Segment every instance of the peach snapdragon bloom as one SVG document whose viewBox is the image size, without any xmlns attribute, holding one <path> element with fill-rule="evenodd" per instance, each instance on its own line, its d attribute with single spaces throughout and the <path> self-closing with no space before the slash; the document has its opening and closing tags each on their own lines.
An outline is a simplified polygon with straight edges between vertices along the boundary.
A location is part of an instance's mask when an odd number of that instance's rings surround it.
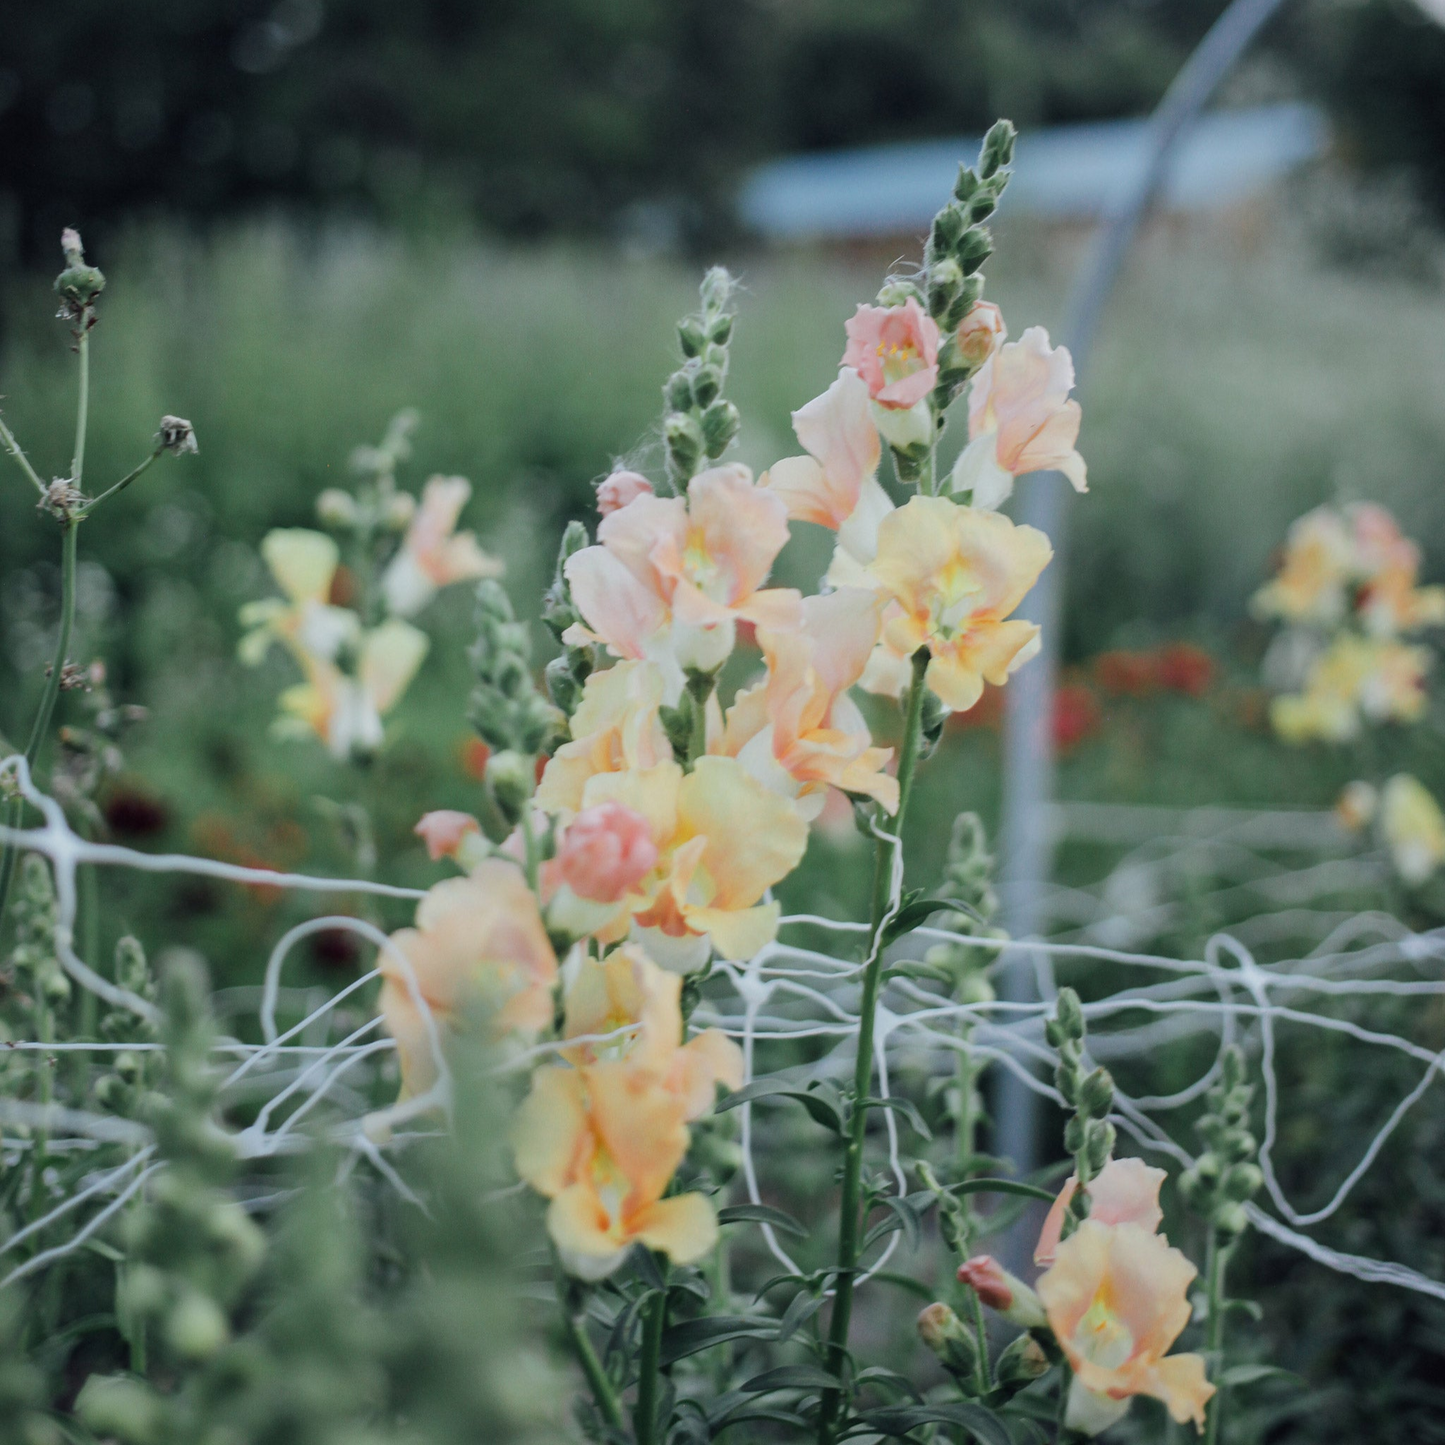
<svg viewBox="0 0 1445 1445">
<path fill-rule="evenodd" d="M 645 1062 L 627 1058 L 578 1067 L 546 1066 L 534 1072 L 531 1091 L 514 1118 L 511 1139 L 519 1177 L 549 1200 L 547 1227 L 567 1271 L 585 1279 L 600 1279 L 616 1269 L 635 1242 L 666 1253 L 675 1264 L 690 1264 L 703 1257 L 717 1241 L 718 1225 L 710 1199 L 698 1192 L 663 1197 L 689 1146 L 688 1103 L 682 1092 L 669 1088 Z"/>
<path fill-rule="evenodd" d="M 1047 538 L 1035 528 L 1016 525 L 1002 514 L 963 507 L 945 497 L 918 496 L 888 515 L 879 527 L 877 556 L 867 570 L 875 586 L 897 605 L 886 612 L 882 639 L 893 658 L 903 663 L 923 646 L 930 650 L 927 684 L 945 705 L 956 712 L 970 709 L 980 698 L 985 682 L 1000 685 L 1039 649 L 1039 627 L 1010 617 L 1053 554 Z"/>
<path fill-rule="evenodd" d="M 1419 546 L 1404 536 L 1391 512 L 1375 503 L 1358 503 L 1345 508 L 1353 539 L 1356 569 L 1361 582 L 1356 606 L 1363 626 L 1370 635 L 1389 638 L 1417 631 L 1425 627 L 1445 625 L 1445 588 L 1417 586 L 1421 556 Z"/>
<path fill-rule="evenodd" d="M 728 714 L 719 750 L 738 759 L 756 778 L 777 793 L 796 799 L 801 816 L 811 820 L 822 810 L 829 787 L 876 798 L 890 814 L 897 809 L 899 783 L 885 771 L 893 750 L 874 747 L 868 725 L 847 691 L 861 679 L 878 637 L 882 599 L 876 593 L 845 587 L 832 593 L 804 599 L 802 628 L 789 632 L 759 631 L 758 640 L 769 669 L 764 681 L 738 694 Z"/>
<path fill-rule="evenodd" d="M 1068 398 L 1074 384 L 1074 364 L 1066 347 L 1051 348 L 1045 328 L 1029 327 L 1018 342 L 1002 344 L 980 367 L 972 381 L 969 400 L 969 443 L 953 468 L 952 488 L 955 493 L 970 492 L 973 506 L 993 510 L 1010 496 L 1016 476 L 1040 470 L 1060 470 L 1079 493 L 1087 490 L 1087 468 L 1076 448 L 1082 413 L 1078 402 Z"/>
<path fill-rule="evenodd" d="M 682 1097 L 685 1120 L 695 1119 L 710 1111 L 718 1084 L 734 1091 L 742 1086 L 744 1063 L 740 1048 L 717 1028 L 705 1029 L 684 1043 L 680 1001 L 682 978 L 661 968 L 635 945 L 623 945 L 601 960 L 583 957 L 566 992 L 563 1037 L 568 1040 L 620 1034 L 604 1043 L 584 1042 L 567 1051 L 568 1059 L 580 1066 L 624 1058 L 654 1071 L 663 1087 Z"/>
<path fill-rule="evenodd" d="M 1091 1217 L 1056 1248 L 1055 1261 L 1035 1285 L 1051 1328 L 1074 1373 L 1067 1405 L 1066 1426 L 1092 1436 L 1108 1428 L 1127 1412 L 1130 1397 L 1141 1394 L 1162 1400 L 1173 1420 L 1203 1429 L 1206 1405 L 1216 1388 L 1207 1380 L 1203 1358 L 1196 1354 L 1166 1355 L 1191 1318 L 1188 1288 L 1198 1272 L 1190 1261 L 1161 1236 L 1137 1223 L 1105 1224 Z"/>
<path fill-rule="evenodd" d="M 1333 811 L 1336 819 L 1342 828 L 1351 833 L 1361 833 L 1371 824 L 1377 815 L 1379 804 L 1378 790 L 1371 784 L 1362 780 L 1355 780 L 1345 785 L 1336 801 Z"/>
<path fill-rule="evenodd" d="M 605 516 L 622 508 L 641 495 L 654 495 L 654 488 L 648 479 L 637 472 L 625 469 L 616 469 L 597 488 L 597 506 L 600 513 Z"/>
<path fill-rule="evenodd" d="M 661 667 L 647 661 L 622 661 L 607 669 L 591 673 L 584 684 L 582 698 L 570 722 L 572 740 L 558 748 L 545 767 L 535 798 L 541 808 L 574 812 L 580 809 L 586 781 L 596 774 L 649 768 L 674 757 L 659 715 L 668 683 Z"/>
<path fill-rule="evenodd" d="M 472 1004 L 490 1013 L 491 1030 L 498 1038 L 512 1032 L 535 1033 L 552 1023 L 552 992 L 559 968 L 534 896 L 517 867 L 509 861 L 490 858 L 465 877 L 451 878 L 433 886 L 418 905 L 415 926 L 394 933 L 379 962 L 383 981 L 379 1007 L 386 1027 L 397 1043 L 405 1098 L 422 1094 L 437 1081 L 432 1035 L 453 1025 L 461 1010 Z"/>
<path fill-rule="evenodd" d="M 1426 710 L 1425 676 L 1434 658 L 1429 649 L 1392 640 L 1366 638 L 1342 632 L 1311 666 L 1302 693 L 1281 695 L 1272 700 L 1270 717 L 1276 732 L 1286 742 L 1297 743 L 1315 739 L 1336 742 L 1350 740 L 1359 735 L 1363 719 L 1373 722 L 1417 722 Z"/>
<path fill-rule="evenodd" d="M 974 368 L 982 366 L 1007 339 L 1007 328 L 1000 309 L 995 303 L 980 300 L 973 305 L 958 326 L 955 333 L 956 350 L 961 359 Z"/>
<path fill-rule="evenodd" d="M 1300 623 L 1333 624 L 1342 618 L 1347 608 L 1346 586 L 1356 572 L 1356 545 L 1350 529 L 1334 509 L 1322 506 L 1298 518 L 1288 529 L 1281 566 L 1275 577 L 1256 592 L 1250 604 L 1256 616 Z"/>
<path fill-rule="evenodd" d="M 247 602 L 240 610 L 240 621 L 247 630 L 238 647 L 241 660 L 251 666 L 261 663 L 273 642 L 280 641 L 304 667 L 313 660 L 332 661 L 343 648 L 355 643 L 361 632 L 361 620 L 355 612 L 331 605 L 328 600 L 339 562 L 339 548 L 330 536 L 306 529 L 277 529 L 268 533 L 261 543 L 261 554 L 284 597 Z"/>
<path fill-rule="evenodd" d="M 442 809 L 425 813 L 412 830 L 426 845 L 429 858 L 437 862 L 444 857 L 457 860 L 470 839 L 481 839 L 481 823 L 473 816 L 458 810 Z"/>
<path fill-rule="evenodd" d="M 608 801 L 583 809 L 569 820 L 561 818 L 562 830 L 554 856 L 541 865 L 540 889 L 547 923 L 553 934 L 578 939 L 600 932 L 613 932 L 620 921 L 624 929 L 629 917 L 628 896 L 655 869 L 659 852 L 646 817 L 617 801 Z"/>
<path fill-rule="evenodd" d="M 1445 815 L 1429 790 L 1410 774 L 1398 774 L 1389 779 L 1382 792 L 1380 803 L 1380 829 L 1397 871 L 1406 883 L 1418 887 L 1429 879 L 1445 861 Z"/>
<path fill-rule="evenodd" d="M 657 866 L 625 896 L 625 910 L 654 960 L 684 973 L 704 965 L 711 946 L 727 959 L 748 959 L 776 935 L 780 905 L 760 902 L 764 893 L 797 867 L 807 843 L 807 827 L 789 801 L 763 787 L 735 758 L 704 756 L 685 774 L 675 761 L 620 773 L 598 773 L 588 780 L 583 793 L 584 806 L 591 807 L 613 800 L 645 817 L 658 855 Z M 596 935 L 604 942 L 616 941 L 628 932 L 624 917 L 610 929 L 600 928 Z"/>
<path fill-rule="evenodd" d="M 465 478 L 435 476 L 425 484 L 421 500 L 400 547 L 381 578 L 381 589 L 389 610 L 394 616 L 409 617 L 420 611 L 442 587 L 458 582 L 500 576 L 505 564 L 482 551 L 473 532 L 456 532 L 457 519 L 471 494 L 471 485 Z"/>
<path fill-rule="evenodd" d="M 1156 1232 L 1163 1218 L 1158 1196 L 1167 1176 L 1165 1170 L 1149 1167 L 1137 1158 L 1111 1159 L 1085 1188 L 1090 1204 L 1088 1218 L 1105 1225 L 1136 1224 L 1151 1232 Z M 1078 1175 L 1072 1175 L 1065 1183 L 1046 1216 L 1034 1253 L 1035 1263 L 1044 1266 L 1052 1265 L 1059 1245 L 1066 1213 L 1078 1188 Z"/>
<path fill-rule="evenodd" d="M 783 627 L 795 620 L 800 599 L 796 590 L 763 588 L 772 564 L 788 537 L 787 508 L 776 494 L 755 484 L 747 467 L 732 464 L 704 470 L 691 480 L 686 498 L 641 495 L 601 519 L 597 543 L 572 554 L 564 568 L 581 621 L 569 628 L 564 640 L 576 646 L 604 642 L 616 656 L 628 659 L 652 658 L 667 669 L 670 701 L 680 693 L 685 668 L 713 671 L 731 654 L 737 620 Z"/>
<path fill-rule="evenodd" d="M 847 342 L 842 364 L 855 370 L 866 385 L 870 398 L 885 410 L 909 410 L 928 397 L 937 382 L 937 361 L 940 338 L 938 326 L 912 296 L 902 306 L 884 307 L 860 304 L 853 317 L 845 323 Z"/>
<path fill-rule="evenodd" d="M 827 579 L 832 586 L 860 585 L 861 570 L 876 556 L 878 524 L 894 507 L 876 476 L 881 454 L 881 440 L 871 412 L 868 388 L 855 370 L 845 367 L 826 391 L 792 414 L 794 430 L 808 455 L 781 459 L 758 482 L 784 499 L 790 519 L 820 524 L 838 533 L 838 545 Z"/>
<path fill-rule="evenodd" d="M 279 736 L 316 734 L 338 760 L 373 754 L 384 740 L 383 717 L 394 708 L 410 684 L 430 645 L 427 636 L 414 626 L 396 617 L 361 635 L 354 674 L 346 672 L 326 657 L 299 654 L 306 680 L 284 690 L 277 699 L 283 715 L 273 727 Z"/>
</svg>

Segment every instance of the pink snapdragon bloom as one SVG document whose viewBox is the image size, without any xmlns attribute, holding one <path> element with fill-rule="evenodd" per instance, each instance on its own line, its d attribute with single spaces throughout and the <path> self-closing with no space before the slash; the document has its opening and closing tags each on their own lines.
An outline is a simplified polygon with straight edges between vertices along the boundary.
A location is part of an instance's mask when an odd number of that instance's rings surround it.
<svg viewBox="0 0 1445 1445">
<path fill-rule="evenodd" d="M 471 493 L 470 483 L 465 478 L 436 476 L 426 482 L 421 501 L 400 548 L 382 577 L 382 590 L 391 613 L 406 618 L 421 610 L 439 589 L 453 583 L 501 575 L 504 563 L 483 552 L 471 531 L 456 533 L 457 520 Z"/>
<path fill-rule="evenodd" d="M 1074 384 L 1074 364 L 1066 347 L 1052 348 L 1045 329 L 1031 326 L 1016 343 L 1006 343 L 984 362 L 973 379 L 969 402 L 969 443 L 953 469 L 953 491 L 971 491 L 973 505 L 992 510 L 1009 496 L 1016 476 L 1040 470 L 1061 470 L 1079 493 L 1087 490 L 1087 469 L 1076 447 L 1082 413 L 1078 403 L 1068 398 Z"/>
<path fill-rule="evenodd" d="M 444 857 L 456 858 L 467 836 L 480 834 L 480 824 L 473 816 L 457 810 L 441 809 L 424 814 L 412 831 L 426 843 L 429 859 L 437 861 Z"/>
<path fill-rule="evenodd" d="M 977 301 L 957 327 L 955 337 L 959 357 L 976 369 L 989 359 L 1006 339 L 1007 329 L 999 307 L 991 302 Z"/>
<path fill-rule="evenodd" d="M 1087 1187 L 1090 1208 L 1088 1218 L 1104 1225 L 1135 1224 L 1153 1234 L 1164 1219 L 1158 1196 L 1167 1175 L 1164 1170 L 1150 1167 L 1137 1158 L 1110 1159 Z M 1033 1258 L 1038 1265 L 1047 1266 L 1053 1264 L 1060 1241 L 1065 1214 L 1078 1188 L 1077 1174 L 1066 1182 L 1050 1209 L 1041 1230 Z"/>
<path fill-rule="evenodd" d="M 848 340 L 842 364 L 855 369 L 865 382 L 871 399 L 886 409 L 910 409 L 926 398 L 937 382 L 937 361 L 940 337 L 936 324 L 912 296 L 902 306 L 886 307 L 859 305 L 854 317 L 845 323 Z"/>
<path fill-rule="evenodd" d="M 556 860 L 558 877 L 579 897 L 602 903 L 617 903 L 651 871 L 658 861 L 658 850 L 651 836 L 647 819 L 631 808 L 613 800 L 583 810 L 566 829 Z"/>
<path fill-rule="evenodd" d="M 604 517 L 621 509 L 641 495 L 654 495 L 654 490 L 649 480 L 637 472 L 625 469 L 619 469 L 612 472 L 597 488 L 597 508 Z"/>
<path fill-rule="evenodd" d="M 981 1303 L 1012 1322 L 1026 1328 L 1037 1328 L 1046 1322 L 1043 1305 L 1035 1291 L 1011 1274 L 993 1256 L 981 1255 L 970 1258 L 958 1268 L 957 1278 L 975 1291 Z"/>
<path fill-rule="evenodd" d="M 583 623 L 571 626 L 564 639 L 577 646 L 602 641 L 620 658 L 652 658 L 669 669 L 673 697 L 681 690 L 683 668 L 713 670 L 731 653 L 737 620 L 782 627 L 795 624 L 801 599 L 796 589 L 763 589 L 773 562 L 788 538 L 787 510 L 782 498 L 756 485 L 748 468 L 734 463 L 709 469 L 692 478 L 686 499 L 642 495 L 601 520 L 597 543 L 570 556 L 564 570 Z"/>
</svg>

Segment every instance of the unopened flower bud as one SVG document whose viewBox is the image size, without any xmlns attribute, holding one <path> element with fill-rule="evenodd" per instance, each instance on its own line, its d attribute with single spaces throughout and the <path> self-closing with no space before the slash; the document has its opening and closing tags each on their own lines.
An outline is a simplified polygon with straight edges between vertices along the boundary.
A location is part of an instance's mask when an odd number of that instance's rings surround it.
<svg viewBox="0 0 1445 1445">
<path fill-rule="evenodd" d="M 1070 1117 L 1066 1123 L 1064 1131 L 1064 1145 L 1067 1152 L 1074 1155 L 1081 1153 L 1086 1148 L 1086 1127 L 1085 1122 L 1076 1115 Z"/>
<path fill-rule="evenodd" d="M 357 517 L 357 505 L 351 494 L 340 488 L 327 488 L 318 495 L 316 503 L 317 517 L 323 526 L 339 529 L 348 528 L 354 525 Z"/>
<path fill-rule="evenodd" d="M 982 1303 L 1023 1328 L 1036 1328 L 1046 1324 L 1047 1319 L 1041 1300 L 1030 1287 L 1007 1271 L 992 1256 L 980 1255 L 970 1259 L 958 1268 L 958 1279 L 973 1289 Z"/>
<path fill-rule="evenodd" d="M 1002 168 L 1012 164 L 1017 131 L 1012 122 L 1006 119 L 998 119 L 985 136 L 981 150 L 978 170 L 981 178 L 987 180 L 993 176 Z"/>
<path fill-rule="evenodd" d="M 196 1290 L 188 1290 L 173 1307 L 166 1322 L 166 1340 L 177 1354 L 188 1360 L 202 1360 L 214 1355 L 226 1341 L 229 1335 L 228 1323 L 219 1306 L 208 1296 Z"/>
<path fill-rule="evenodd" d="M 1232 1200 L 1239 1202 L 1246 1202 L 1262 1187 L 1264 1180 L 1263 1174 L 1259 1167 L 1252 1163 L 1241 1163 L 1233 1166 L 1224 1177 L 1223 1184 L 1224 1193 Z"/>
<path fill-rule="evenodd" d="M 706 365 L 699 369 L 692 382 L 692 392 L 697 406 L 705 408 L 710 406 L 720 393 L 723 380 L 721 372 L 716 366 Z"/>
<path fill-rule="evenodd" d="M 959 355 L 971 368 L 977 368 L 990 357 L 1007 334 L 1000 309 L 994 303 L 979 301 L 972 305 L 957 329 L 956 336 Z"/>
<path fill-rule="evenodd" d="M 1027 1333 L 1015 1338 L 999 1355 L 995 1369 L 995 1377 L 999 1386 L 1010 1391 L 1017 1391 L 1043 1376 L 1049 1370 L 1049 1362 L 1040 1343 Z"/>
<path fill-rule="evenodd" d="M 193 454 L 198 453 L 198 445 L 192 425 L 188 420 L 172 415 L 166 415 L 161 418 L 157 434 L 157 440 L 161 448 L 174 455 Z"/>
<path fill-rule="evenodd" d="M 1116 1141 L 1116 1132 L 1113 1125 L 1104 1120 L 1091 1120 L 1086 1128 L 1086 1145 L 1087 1161 L 1092 1174 L 1097 1175 L 1112 1156 Z"/>
<path fill-rule="evenodd" d="M 105 277 L 101 271 L 85 262 L 81 237 L 73 228 L 67 228 L 62 232 L 61 245 L 66 264 L 54 283 L 54 288 L 61 301 L 60 315 L 62 319 L 78 319 L 94 302 L 105 286 Z"/>
<path fill-rule="evenodd" d="M 1240 1202 L 1230 1202 L 1221 1206 L 1214 1216 L 1213 1223 L 1216 1229 L 1224 1234 L 1238 1236 L 1248 1228 L 1248 1217 L 1244 1204 Z"/>
<path fill-rule="evenodd" d="M 679 341 L 684 355 L 690 358 L 698 356 L 708 341 L 700 321 L 690 316 L 678 324 Z"/>
<path fill-rule="evenodd" d="M 532 794 L 535 778 L 535 769 L 530 759 L 512 750 L 505 750 L 493 754 L 486 764 L 486 781 L 499 808 L 510 823 L 518 819 Z"/>
<path fill-rule="evenodd" d="M 929 268 L 928 309 L 935 318 L 946 314 L 963 283 L 963 273 L 957 262 L 950 258 L 944 258 Z"/>
<path fill-rule="evenodd" d="M 730 400 L 720 399 L 712 402 L 703 414 L 701 427 L 706 451 L 709 458 L 717 458 L 724 452 L 739 430 L 741 421 L 737 407 Z"/>
<path fill-rule="evenodd" d="M 984 228 L 976 227 L 966 231 L 955 252 L 956 259 L 964 274 L 970 276 L 977 272 L 993 251 L 992 235 Z"/>
<path fill-rule="evenodd" d="M 663 422 L 663 435 L 671 459 L 676 468 L 685 475 L 691 475 L 702 455 L 705 447 L 703 430 L 695 418 L 684 412 L 675 412 L 667 415 Z"/>
<path fill-rule="evenodd" d="M 1084 1037 L 1085 1026 L 1081 1003 L 1078 995 L 1072 988 L 1066 987 L 1059 990 L 1056 1002 L 1055 1017 L 1064 1036 L 1079 1041 Z"/>
<path fill-rule="evenodd" d="M 149 1445 L 160 1440 L 167 1412 L 160 1395 L 146 1383 L 128 1376 L 94 1373 L 87 1379 L 75 1401 L 75 1414 L 96 1437 L 119 1439 L 129 1445 Z"/>
<path fill-rule="evenodd" d="M 876 304 L 884 308 L 902 307 L 911 299 L 923 304 L 926 299 L 921 289 L 914 282 L 893 276 L 886 281 L 877 293 Z"/>
<path fill-rule="evenodd" d="M 975 1371 L 978 1355 L 976 1338 L 949 1306 L 939 1301 L 925 1307 L 918 1315 L 916 1325 L 920 1340 L 940 1361 L 951 1374 L 971 1377 Z"/>
<path fill-rule="evenodd" d="M 1247 1071 L 1243 1051 L 1235 1043 L 1224 1050 L 1221 1060 L 1221 1089 L 1227 1093 L 1236 1089 L 1244 1082 Z"/>
<path fill-rule="evenodd" d="M 731 314 L 722 313 L 712 317 L 709 321 L 707 327 L 707 337 L 709 342 L 719 345 L 726 345 L 730 339 L 733 327 L 734 318 Z"/>
<path fill-rule="evenodd" d="M 1094 1118 L 1101 1118 L 1107 1115 L 1113 1104 L 1114 1088 L 1112 1077 L 1106 1069 L 1098 1068 L 1083 1079 L 1080 1089 L 1079 1100 L 1081 1109 Z"/>
<path fill-rule="evenodd" d="M 404 531 L 411 523 L 416 513 L 417 505 L 415 497 L 410 492 L 398 491 L 393 493 L 387 498 L 383 520 L 388 529 L 397 532 Z"/>
<path fill-rule="evenodd" d="M 966 227 L 966 223 L 962 212 L 958 205 L 951 203 L 937 213 L 932 224 L 930 236 L 930 247 L 934 254 L 940 258 L 948 255 L 960 239 Z"/>
<path fill-rule="evenodd" d="M 437 861 L 443 858 L 458 858 L 460 850 L 468 836 L 482 832 L 476 817 L 457 810 L 441 809 L 424 814 L 412 831 L 425 842 L 430 860 Z"/>
<path fill-rule="evenodd" d="M 561 712 L 570 718 L 581 699 L 583 684 L 575 675 L 569 658 L 564 654 L 549 661 L 544 669 L 544 682 L 551 700 Z"/>
<path fill-rule="evenodd" d="M 598 487 L 597 496 L 598 511 L 605 516 L 621 509 L 640 496 L 653 494 L 654 490 L 649 480 L 637 472 L 625 469 L 620 469 L 611 473 Z M 586 537 L 583 531 L 581 544 L 586 546 Z"/>
<path fill-rule="evenodd" d="M 679 370 L 669 377 L 663 388 L 664 403 L 669 411 L 688 411 L 694 406 L 695 400 L 692 380 L 686 371 Z"/>
<path fill-rule="evenodd" d="M 715 266 L 707 270 L 700 288 L 700 295 L 704 308 L 709 312 L 721 312 L 727 305 L 735 285 L 734 279 L 725 267 Z"/>
</svg>

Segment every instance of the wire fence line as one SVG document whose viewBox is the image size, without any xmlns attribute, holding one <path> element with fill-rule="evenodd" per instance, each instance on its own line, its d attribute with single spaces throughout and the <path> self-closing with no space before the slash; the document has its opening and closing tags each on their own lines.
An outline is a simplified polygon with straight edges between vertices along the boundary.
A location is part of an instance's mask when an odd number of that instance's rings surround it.
<svg viewBox="0 0 1445 1445">
<path fill-rule="evenodd" d="M 1116 981 L 1106 992 L 1086 985 L 1090 1052 L 1146 1078 L 1162 1042 L 1208 1039 L 1207 1059 L 1194 1079 L 1166 1094 L 1119 1091 L 1113 1122 L 1143 1149 L 1188 1168 L 1194 1158 L 1168 1124 L 1217 1080 L 1223 1047 L 1238 1039 L 1256 1057 L 1264 1085 L 1260 1158 L 1272 1212 L 1253 1207 L 1250 1218 L 1269 1237 L 1330 1269 L 1445 1300 L 1445 1284 L 1397 1262 L 1338 1251 L 1305 1232 L 1336 1217 L 1445 1064 L 1445 1055 L 1410 1037 L 1371 1024 L 1365 1011 L 1381 1002 L 1445 996 L 1445 928 L 1417 934 L 1380 910 L 1314 909 L 1299 898 L 1329 901 L 1343 886 L 1312 863 L 1282 862 L 1270 853 L 1311 836 L 1332 852 L 1341 842 L 1324 827 L 1324 815 L 1231 812 L 1226 819 L 1181 817 L 1168 848 L 1151 831 L 1147 809 L 1132 819 L 1116 808 L 1108 817 L 1116 839 L 1128 842 L 1128 824 L 1147 838 L 1095 883 L 1055 892 L 1058 937 L 983 939 L 937 926 L 917 927 L 891 948 L 889 963 L 905 961 L 935 942 L 965 943 L 993 954 L 984 971 L 996 980 L 1021 963 L 1031 968 L 1036 997 L 960 1003 L 928 979 L 892 976 L 881 997 L 875 1043 L 879 1097 L 887 1098 L 899 1067 L 938 1069 L 968 1049 L 1039 1098 L 1062 1103 L 1047 1076 L 1054 1057 L 1042 1034 L 1056 997 L 1055 969 L 1089 967 L 1093 982 Z M 364 1159 L 404 1197 L 421 1206 L 388 1157 L 417 1136 L 403 1127 L 447 1112 L 451 1091 L 442 1034 L 405 956 L 373 923 L 327 912 L 285 931 L 270 951 L 260 989 L 229 990 L 228 1004 L 254 1006 L 258 1041 L 219 1036 L 213 1050 L 222 1070 L 221 1103 L 260 1099 L 255 1117 L 233 1138 L 242 1160 L 259 1161 L 307 1148 L 318 1134 L 341 1146 L 351 1163 Z M 787 1071 L 792 1078 L 844 1079 L 850 1074 L 865 925 L 799 913 L 783 917 L 778 939 L 744 964 L 720 963 L 695 1023 L 721 1028 L 740 1042 L 749 1079 L 764 1073 L 765 1051 L 807 1038 L 830 1043 L 816 1063 Z M 1310 1030 L 1409 1061 L 1420 1075 L 1392 1104 L 1357 1158 L 1335 1163 L 1325 1202 L 1309 1206 L 1286 1196 L 1274 1159 L 1281 1117 L 1290 1107 L 1276 1072 L 1281 1030 Z M 71 831 L 58 805 L 33 786 L 21 758 L 0 762 L 44 820 L 34 829 L 0 828 L 0 838 L 48 858 L 58 894 L 56 944 L 70 977 L 109 1003 L 154 1017 L 154 1006 L 105 980 L 74 952 L 76 869 L 86 864 L 161 872 L 198 872 L 240 885 L 417 898 L 423 893 L 360 880 L 315 877 L 89 843 Z M 121 1147 L 132 1151 L 123 1162 L 84 1174 L 73 1193 L 0 1247 L 0 1254 L 66 1226 L 70 1235 L 14 1267 L 0 1284 L 32 1273 L 84 1244 L 155 1175 L 153 1136 L 139 1121 L 64 1106 L 0 1098 L 0 1124 L 46 1130 L 56 1151 Z M 354 1007 L 379 974 L 374 967 L 317 1002 L 311 990 L 285 990 L 280 982 L 294 947 L 319 930 L 345 928 L 395 961 L 426 1024 L 439 1080 L 427 1093 L 380 1110 L 368 1108 L 377 1067 L 395 1050 L 375 1014 Z M 1197 877 L 1210 857 L 1220 886 L 1204 896 L 1242 903 L 1240 878 L 1288 902 L 1211 936 L 1196 958 L 1098 940 L 1121 869 L 1140 872 L 1162 897 L 1181 868 Z M 750 1202 L 763 1203 L 768 1145 L 749 1102 L 740 1108 L 741 1180 Z M 896 1110 L 883 1109 L 879 1142 L 898 1193 L 909 1188 Z M 16 1051 L 113 1052 L 161 1045 L 16 1041 Z M 575 1041 L 517 1049 L 500 1067 L 521 1070 Z M 765 1241 L 786 1271 L 803 1272 L 766 1224 Z M 900 1241 L 895 1233 L 865 1268 L 869 1277 L 884 1267 Z M 1143 942 L 1159 934 L 1158 912 L 1131 923 Z M 6 1158 L 18 1158 L 28 1141 L 6 1133 Z M 611 1043 L 637 1026 L 628 1025 L 584 1041 Z M 284 1000 L 300 1017 L 283 1028 L 277 1020 Z M 894 875 L 892 908 L 901 906 L 902 874 Z M 1104 815 L 1073 814 L 1087 829 Z M 829 942 L 809 947 L 805 932 Z"/>
</svg>

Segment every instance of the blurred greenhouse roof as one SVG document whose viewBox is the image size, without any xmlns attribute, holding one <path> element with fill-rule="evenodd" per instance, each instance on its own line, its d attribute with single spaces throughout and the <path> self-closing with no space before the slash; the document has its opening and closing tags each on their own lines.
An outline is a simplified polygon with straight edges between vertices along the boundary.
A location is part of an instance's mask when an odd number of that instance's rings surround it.
<svg viewBox="0 0 1445 1445">
<path fill-rule="evenodd" d="M 968 137 L 789 157 L 760 166 L 750 175 L 739 197 L 739 216 L 749 227 L 770 240 L 855 239 L 925 230 L 952 184 L 960 161 L 978 154 L 979 138 Z M 1175 212 L 1215 209 L 1252 198 L 1298 167 L 1325 154 L 1331 135 L 1324 113 L 1311 104 L 1287 103 L 1207 114 L 1183 141 L 1164 193 L 1164 205 Z M 1096 218 L 1137 179 L 1147 160 L 1148 120 L 1130 119 L 1059 127 L 1022 133 L 1017 144 L 1016 175 L 1007 192 L 1007 211 L 1057 221 Z"/>
</svg>

